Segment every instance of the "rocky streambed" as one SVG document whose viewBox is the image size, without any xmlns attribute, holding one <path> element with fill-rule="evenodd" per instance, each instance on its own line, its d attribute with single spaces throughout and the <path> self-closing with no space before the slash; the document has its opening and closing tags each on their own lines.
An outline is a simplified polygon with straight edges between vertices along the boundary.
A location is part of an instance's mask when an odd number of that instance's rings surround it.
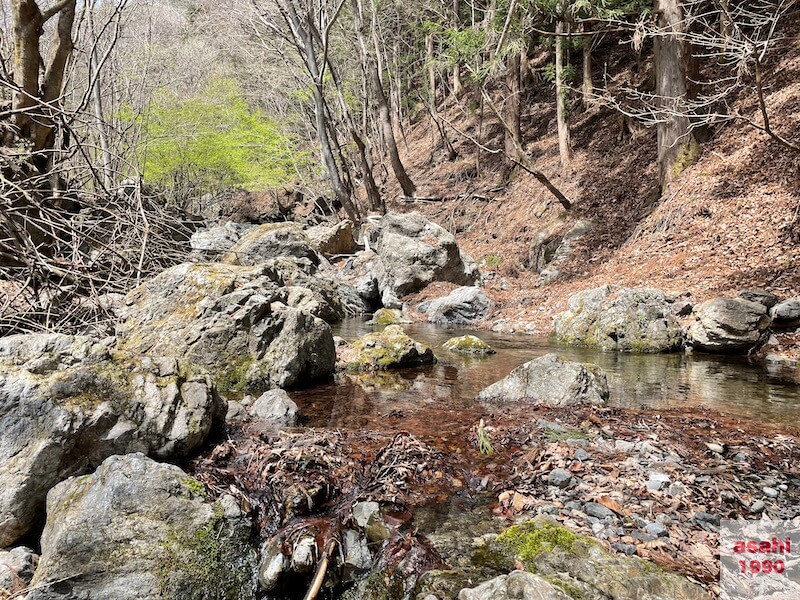
<svg viewBox="0 0 800 600">
<path fill-rule="evenodd" d="M 541 598 L 706 598 L 717 593 L 719 521 L 734 518 L 796 518 L 800 511 L 794 416 L 800 396 L 795 386 L 737 359 L 720 360 L 681 354 L 626 354 L 563 346 L 535 338 L 455 329 L 488 317 L 494 305 L 481 289 L 478 269 L 446 230 L 416 214 L 387 216 L 363 226 L 358 245 L 349 224 L 304 229 L 297 224 L 223 225 L 198 233 L 192 241 L 197 261 L 174 266 L 123 297 L 110 299 L 118 314 L 114 336 L 39 334 L 3 338 L 0 347 L 0 598 L 327 598 L 394 600 Z M 680 299 L 605 290 L 573 303 L 558 327 L 593 347 L 616 337 L 617 351 L 644 350 L 644 342 L 681 348 L 690 333 L 670 311 Z M 411 308 L 401 299 L 434 281 L 459 285 L 451 295 Z M 735 318 L 721 310 L 702 330 L 712 342 L 732 331 L 712 324 Z M 767 330 L 769 309 L 748 306 L 759 340 Z M 610 317 L 601 323 L 586 317 L 586 307 Z M 423 314 L 429 326 L 409 322 Z M 642 316 L 619 323 L 632 310 Z"/>
</svg>

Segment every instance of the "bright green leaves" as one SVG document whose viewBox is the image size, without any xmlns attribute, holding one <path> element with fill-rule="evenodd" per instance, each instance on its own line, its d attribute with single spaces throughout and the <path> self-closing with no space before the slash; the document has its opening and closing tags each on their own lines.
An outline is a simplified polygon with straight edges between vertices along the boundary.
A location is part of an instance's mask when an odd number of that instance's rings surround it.
<svg viewBox="0 0 800 600">
<path fill-rule="evenodd" d="M 213 80 L 193 97 L 183 98 L 166 92 L 155 98 L 141 118 L 145 137 L 141 152 L 144 177 L 147 182 L 184 193 L 190 191 L 204 192 L 232 188 L 259 190 L 274 188 L 294 177 L 297 168 L 308 162 L 308 154 L 298 150 L 294 139 L 283 132 L 280 126 L 263 112 L 250 107 L 236 84 L 229 79 Z"/>
</svg>

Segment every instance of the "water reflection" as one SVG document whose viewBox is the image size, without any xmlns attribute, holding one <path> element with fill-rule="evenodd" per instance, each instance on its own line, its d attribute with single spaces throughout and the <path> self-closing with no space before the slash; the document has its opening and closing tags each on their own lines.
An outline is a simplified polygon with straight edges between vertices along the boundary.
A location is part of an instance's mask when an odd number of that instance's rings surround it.
<svg viewBox="0 0 800 600">
<path fill-rule="evenodd" d="M 292 394 L 310 425 L 332 427 L 365 427 L 376 419 L 411 418 L 417 414 L 426 429 L 446 428 L 464 422 L 465 412 L 482 412 L 474 402 L 475 395 L 485 387 L 499 380 L 520 364 L 549 352 L 555 352 L 567 359 L 596 363 L 607 372 L 612 405 L 626 407 L 676 408 L 701 406 L 725 413 L 773 422 L 792 423 L 800 406 L 800 388 L 794 381 L 794 370 L 750 365 L 745 358 L 695 354 L 633 355 L 554 345 L 544 338 L 518 334 L 499 334 L 458 329 L 446 329 L 427 324 L 411 324 L 404 327 L 411 337 L 431 345 L 440 362 L 430 367 L 359 376 L 338 373 L 334 381 Z M 442 345 L 450 336 L 476 334 L 493 346 L 498 353 L 485 358 L 463 356 L 443 350 Z M 349 342 L 373 330 L 364 320 L 350 319 L 339 325 L 335 332 Z"/>
</svg>

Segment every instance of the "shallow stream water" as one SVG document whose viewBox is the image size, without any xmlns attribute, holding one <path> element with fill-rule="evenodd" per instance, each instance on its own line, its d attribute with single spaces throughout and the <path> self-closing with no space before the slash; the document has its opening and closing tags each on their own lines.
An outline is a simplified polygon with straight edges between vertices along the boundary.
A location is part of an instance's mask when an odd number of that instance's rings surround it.
<svg viewBox="0 0 800 600">
<path fill-rule="evenodd" d="M 795 425 L 800 406 L 800 386 L 795 382 L 793 370 L 750 363 L 742 357 L 682 353 L 637 355 L 555 345 L 546 338 L 520 334 L 506 334 L 460 329 L 448 329 L 425 323 L 403 325 L 410 336 L 431 346 L 439 361 L 436 365 L 422 368 L 399 370 L 357 377 L 338 373 L 334 380 L 292 394 L 308 426 L 340 428 L 390 427 L 393 421 L 412 433 L 445 435 L 456 432 L 468 413 L 482 414 L 481 407 L 473 401 L 476 394 L 525 362 L 553 351 L 566 359 L 597 364 L 605 370 L 610 388 L 610 405 L 630 408 L 651 407 L 656 409 L 705 408 L 728 415 L 776 424 Z M 498 353 L 485 358 L 466 357 L 443 350 L 442 345 L 450 337 L 472 333 L 489 343 Z M 337 326 L 333 332 L 350 342 L 373 330 L 373 326 L 364 319 L 349 319 Z"/>
</svg>

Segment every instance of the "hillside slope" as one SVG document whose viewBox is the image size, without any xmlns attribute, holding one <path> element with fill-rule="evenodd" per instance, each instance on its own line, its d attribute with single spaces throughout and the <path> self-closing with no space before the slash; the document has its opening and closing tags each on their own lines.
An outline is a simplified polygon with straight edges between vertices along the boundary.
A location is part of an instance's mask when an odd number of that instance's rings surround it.
<svg viewBox="0 0 800 600">
<path fill-rule="evenodd" d="M 568 173 L 560 171 L 551 85 L 543 83 L 524 100 L 523 132 L 531 158 L 575 204 L 572 210 L 565 212 L 541 185 L 525 173 L 517 172 L 505 188 L 499 183 L 500 157 L 482 152 L 478 157 L 473 143 L 452 129 L 450 134 L 459 156 L 450 162 L 425 120 L 408 129 L 405 159 L 418 184 L 420 197 L 442 197 L 442 201 L 394 202 L 392 210 L 419 210 L 449 228 L 488 274 L 487 290 L 502 306 L 492 322 L 496 326 L 549 332 L 551 316 L 564 308 L 567 297 L 577 290 L 613 283 L 629 286 L 653 286 L 676 292 L 690 291 L 696 301 L 750 287 L 764 288 L 784 297 L 799 294 L 798 258 L 800 254 L 800 153 L 792 152 L 745 123 L 731 121 L 714 128 L 697 159 L 660 198 L 657 187 L 655 129 L 627 128 L 619 115 L 606 107 L 577 108 L 571 128 L 575 159 Z M 787 139 L 800 141 L 800 15 L 796 12 L 783 23 L 782 38 L 768 57 L 766 101 L 774 127 Z M 593 221 L 595 228 L 573 243 L 567 259 L 558 265 L 559 276 L 543 285 L 539 274 L 542 237 L 557 239 L 581 220 Z M 480 133 L 476 116 L 465 107 L 469 99 L 461 99 L 460 105 L 450 104 L 446 118 L 460 131 L 483 140 L 489 148 L 503 145 L 500 127 L 485 123 Z M 621 51 L 607 46 L 596 62 L 620 80 L 638 82 L 649 75 L 647 63 L 638 76 Z M 755 93 L 738 97 L 731 108 L 758 120 Z M 444 287 L 426 289 L 424 296 L 439 295 Z"/>
</svg>

